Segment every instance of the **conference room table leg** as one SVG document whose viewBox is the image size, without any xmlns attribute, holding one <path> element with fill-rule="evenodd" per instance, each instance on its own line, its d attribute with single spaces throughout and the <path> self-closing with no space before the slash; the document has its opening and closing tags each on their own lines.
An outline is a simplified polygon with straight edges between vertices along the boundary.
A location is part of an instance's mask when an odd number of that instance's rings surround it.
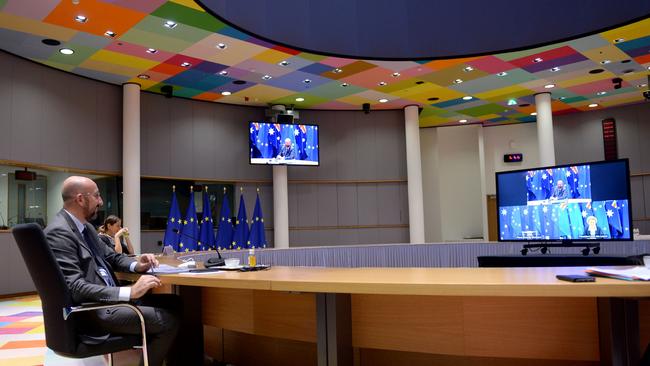
<svg viewBox="0 0 650 366">
<path fill-rule="evenodd" d="M 598 317 L 601 365 L 622 366 L 638 366 L 640 360 L 639 337 L 639 318 L 638 301 L 634 299 L 610 298 L 598 298 Z"/>
<path fill-rule="evenodd" d="M 351 366 L 353 362 L 351 318 L 351 294 L 323 293 L 316 294 L 317 326 L 317 366 Z"/>
</svg>

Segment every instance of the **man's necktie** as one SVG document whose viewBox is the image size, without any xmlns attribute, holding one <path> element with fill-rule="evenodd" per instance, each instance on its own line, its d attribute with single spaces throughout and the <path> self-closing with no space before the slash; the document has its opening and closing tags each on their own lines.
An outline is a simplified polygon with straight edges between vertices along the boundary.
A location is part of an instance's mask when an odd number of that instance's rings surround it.
<svg viewBox="0 0 650 366">
<path fill-rule="evenodd" d="M 116 286 L 112 273 L 104 259 L 100 249 L 96 245 L 96 241 L 90 237 L 91 230 L 85 227 L 83 233 L 82 233 L 84 240 L 90 249 L 93 255 L 93 257 L 99 269 L 100 274 L 107 285 L 112 287 Z"/>
</svg>

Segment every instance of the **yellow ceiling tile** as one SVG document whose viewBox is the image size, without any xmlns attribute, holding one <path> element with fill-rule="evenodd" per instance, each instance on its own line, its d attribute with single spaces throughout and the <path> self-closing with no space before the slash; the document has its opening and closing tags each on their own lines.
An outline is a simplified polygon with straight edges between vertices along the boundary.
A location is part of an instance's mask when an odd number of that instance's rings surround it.
<svg viewBox="0 0 650 366">
<path fill-rule="evenodd" d="M 269 50 L 264 51 L 253 57 L 254 60 L 265 62 L 273 64 L 276 64 L 293 56 L 286 53 L 271 49 L 267 49 Z"/>
<path fill-rule="evenodd" d="M 206 11 L 193 0 L 170 0 L 170 2 L 176 3 L 184 6 L 190 8 L 204 12 Z"/>
<path fill-rule="evenodd" d="M 613 74 L 605 72 L 597 74 L 582 73 L 582 76 L 575 78 L 570 79 L 556 82 L 556 85 L 561 88 L 566 88 L 574 86 L 579 85 L 585 84 L 610 78 L 614 76 Z"/>
<path fill-rule="evenodd" d="M 374 103 L 374 101 L 372 101 L 366 98 L 355 95 L 349 95 L 351 96 L 341 97 L 343 98 L 338 98 L 337 101 L 354 105 L 360 105 L 364 103 Z"/>
<path fill-rule="evenodd" d="M 105 62 L 128 67 L 128 68 L 146 70 L 151 68 L 159 64 L 159 62 L 124 54 L 111 51 L 103 50 L 99 50 L 89 58 L 93 60 Z"/>
<path fill-rule="evenodd" d="M 428 116 L 420 119 L 419 123 L 420 127 L 430 127 L 449 123 L 451 121 L 447 118 L 441 117 L 433 115 L 432 116 Z"/>
<path fill-rule="evenodd" d="M 136 76 L 136 77 L 131 78 L 128 82 L 138 84 L 141 86 L 141 90 L 144 90 L 149 88 L 159 83 L 157 81 L 149 79 L 145 80 L 146 79 L 141 79 Z"/>
<path fill-rule="evenodd" d="M 242 92 L 244 96 L 248 97 L 250 102 L 257 102 L 260 100 L 270 100 L 275 99 L 282 98 L 288 95 L 294 94 L 296 92 L 285 89 L 275 87 L 271 86 L 258 84 Z"/>
<path fill-rule="evenodd" d="M 650 17 L 643 20 L 632 24 L 608 31 L 604 32 L 600 34 L 603 38 L 613 43 L 614 40 L 617 39 L 622 38 L 628 41 L 634 39 L 647 36 L 650 28 Z"/>
<path fill-rule="evenodd" d="M 625 60 L 631 58 L 627 54 L 622 51 L 617 47 L 613 45 L 608 45 L 603 47 L 582 51 L 582 54 L 592 60 L 599 63 L 604 60 L 617 61 Z"/>
<path fill-rule="evenodd" d="M 143 69 L 137 69 L 96 60 L 89 58 L 79 65 L 80 67 L 92 70 L 121 75 L 132 77 L 136 76 L 144 71 Z"/>
<path fill-rule="evenodd" d="M 258 45 L 240 40 L 217 33 L 215 33 L 195 43 L 183 51 L 182 54 L 192 57 L 206 60 L 224 65 L 232 66 L 245 61 L 267 50 L 266 48 Z M 219 50 L 214 46 L 220 43 L 227 44 L 227 49 Z"/>
<path fill-rule="evenodd" d="M 484 99 L 489 100 L 494 99 L 498 99 L 500 100 L 506 98 L 506 99 L 519 97 L 532 94 L 532 90 L 522 87 L 518 85 L 514 85 L 499 89 L 491 90 L 481 93 L 475 94 L 474 96 L 480 99 Z"/>
</svg>

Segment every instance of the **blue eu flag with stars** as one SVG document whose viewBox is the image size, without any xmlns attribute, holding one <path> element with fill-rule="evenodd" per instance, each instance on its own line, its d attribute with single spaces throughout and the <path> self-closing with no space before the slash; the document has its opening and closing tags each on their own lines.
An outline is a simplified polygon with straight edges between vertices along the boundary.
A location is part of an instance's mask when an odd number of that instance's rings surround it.
<svg viewBox="0 0 650 366">
<path fill-rule="evenodd" d="M 210 205 L 210 201 L 206 186 L 205 190 L 203 192 L 203 209 L 201 222 L 200 227 L 199 244 L 199 250 L 203 251 L 211 249 L 215 247 L 215 239 L 213 225 L 212 213 Z"/>
<path fill-rule="evenodd" d="M 258 192 L 254 210 L 248 243 L 250 248 L 265 248 L 267 244 L 265 234 L 264 221 L 261 206 L 260 198 Z"/>
<path fill-rule="evenodd" d="M 239 209 L 235 226 L 235 230 L 232 241 L 232 249 L 240 249 L 248 247 L 247 242 L 249 235 L 249 230 L 247 217 L 245 204 L 243 194 L 241 194 L 240 199 Z"/>
<path fill-rule="evenodd" d="M 179 252 L 183 252 L 196 251 L 198 245 L 197 240 L 199 236 L 199 228 L 194 200 L 194 194 L 193 189 L 190 194 L 189 206 L 187 212 L 182 228 L 180 237 Z"/>
<path fill-rule="evenodd" d="M 231 246 L 233 232 L 233 228 L 231 220 L 230 206 L 225 190 L 224 191 L 224 196 L 220 213 L 218 224 L 217 234 L 216 241 L 216 245 L 218 249 L 229 249 Z"/>
<path fill-rule="evenodd" d="M 179 238 L 182 225 L 182 220 L 177 200 L 174 185 L 172 196 L 170 209 L 167 222 L 166 229 L 163 240 L 163 245 L 172 247 L 174 251 L 178 252 Z"/>
</svg>

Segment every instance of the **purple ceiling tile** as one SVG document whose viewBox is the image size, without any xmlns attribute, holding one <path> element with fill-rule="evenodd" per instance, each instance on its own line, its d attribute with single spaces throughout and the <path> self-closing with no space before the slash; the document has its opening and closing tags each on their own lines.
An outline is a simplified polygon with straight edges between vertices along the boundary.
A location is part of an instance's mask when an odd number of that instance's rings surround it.
<svg viewBox="0 0 650 366">
<path fill-rule="evenodd" d="M 538 71 L 548 70 L 552 68 L 583 61 L 588 59 L 580 53 L 576 53 L 571 55 L 554 59 L 549 60 L 544 62 L 535 63 L 521 68 L 531 73 L 540 72 Z"/>
</svg>

